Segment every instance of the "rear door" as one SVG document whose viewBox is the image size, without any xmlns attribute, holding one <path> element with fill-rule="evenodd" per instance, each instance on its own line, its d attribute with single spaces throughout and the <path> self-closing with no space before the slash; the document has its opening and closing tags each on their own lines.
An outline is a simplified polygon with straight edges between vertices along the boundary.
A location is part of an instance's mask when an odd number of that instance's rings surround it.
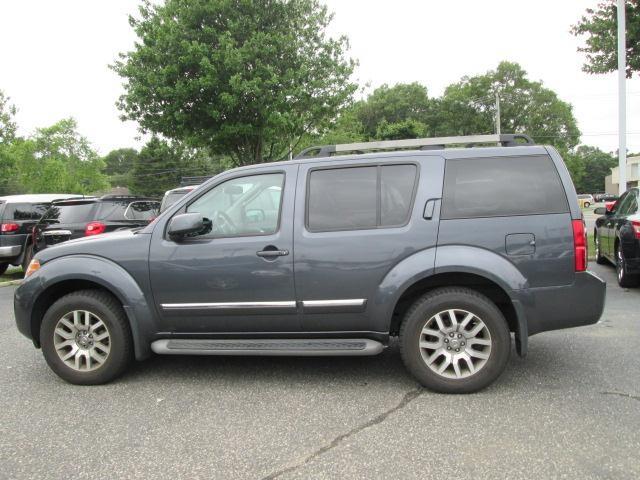
<svg viewBox="0 0 640 480">
<path fill-rule="evenodd" d="M 420 250 L 435 246 L 437 237 L 437 210 L 430 221 L 423 218 L 425 203 L 432 198 L 440 198 L 444 160 L 438 156 L 382 157 L 378 160 L 344 160 L 340 162 L 306 162 L 301 164 L 296 198 L 294 259 L 296 294 L 302 306 L 302 328 L 307 331 L 371 331 L 377 328 L 372 323 L 376 294 L 383 279 L 396 264 L 404 258 Z"/>
</svg>

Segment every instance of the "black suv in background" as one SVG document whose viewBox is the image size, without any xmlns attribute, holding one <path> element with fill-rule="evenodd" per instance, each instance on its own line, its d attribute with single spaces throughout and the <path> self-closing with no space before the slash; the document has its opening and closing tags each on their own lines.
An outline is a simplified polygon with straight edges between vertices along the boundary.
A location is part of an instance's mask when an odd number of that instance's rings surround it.
<svg viewBox="0 0 640 480">
<path fill-rule="evenodd" d="M 53 202 L 33 229 L 34 252 L 40 251 L 50 246 L 73 239 L 101 234 L 118 230 L 131 229 L 145 226 L 158 215 L 160 204 L 156 199 L 134 196 L 120 196 L 108 195 L 100 198 L 85 198 Z"/>
<path fill-rule="evenodd" d="M 52 201 L 73 197 L 79 197 L 79 195 L 63 194 L 33 194 L 29 195 L 17 195 L 0 197 L 0 274 L 4 273 L 10 264 L 17 266 L 21 265 L 26 266 L 30 258 L 31 238 L 32 228 L 42 216 Z"/>
</svg>

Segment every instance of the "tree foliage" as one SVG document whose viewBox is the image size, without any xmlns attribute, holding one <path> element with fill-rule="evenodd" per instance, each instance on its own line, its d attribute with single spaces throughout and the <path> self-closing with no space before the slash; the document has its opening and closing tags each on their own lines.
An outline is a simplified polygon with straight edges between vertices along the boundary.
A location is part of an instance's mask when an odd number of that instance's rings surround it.
<svg viewBox="0 0 640 480">
<path fill-rule="evenodd" d="M 0 89 L 0 144 L 5 144 L 10 142 L 15 139 L 17 129 L 17 125 L 14 118 L 17 111 L 16 107 L 10 103 L 10 98 L 4 94 L 4 92 Z"/>
<path fill-rule="evenodd" d="M 111 186 L 116 187 L 130 187 L 131 177 L 131 173 L 138 155 L 137 149 L 129 148 L 122 148 L 113 150 L 106 155 L 103 159 L 105 166 L 104 173 L 108 176 Z"/>
<path fill-rule="evenodd" d="M 615 0 L 608 0 L 599 3 L 596 8 L 588 8 L 577 24 L 572 27 L 571 31 L 576 37 L 586 36 L 585 45 L 577 50 L 586 54 L 586 62 L 583 67 L 584 72 L 595 74 L 616 71 L 618 67 L 617 44 L 617 8 Z M 626 0 L 625 4 L 626 24 L 626 76 L 631 79 L 633 72 L 640 72 L 640 0 Z"/>
<path fill-rule="evenodd" d="M 496 91 L 500 98 L 501 131 L 505 133 L 525 133 L 531 135 L 537 142 L 554 145 L 564 151 L 578 144 L 580 133 L 570 104 L 559 99 L 555 92 L 543 86 L 541 82 L 529 80 L 525 70 L 518 64 L 504 61 L 499 64 L 497 69 L 482 75 L 462 78 L 460 82 L 448 86 L 434 108 L 435 113 L 431 119 L 433 132 L 437 135 L 463 135 L 495 133 L 495 97 Z"/>
<path fill-rule="evenodd" d="M 167 141 L 153 136 L 135 158 L 131 174 L 129 186 L 133 193 L 150 196 L 161 196 L 168 190 L 179 186 L 182 176 L 215 175 L 229 166 L 221 157 L 212 157 L 205 149 L 192 149 L 178 142 Z"/>
<path fill-rule="evenodd" d="M 604 191 L 605 183 L 605 177 L 611 174 L 611 168 L 617 166 L 617 158 L 610 153 L 605 152 L 593 146 L 581 145 L 571 152 L 564 155 L 564 160 L 571 172 L 574 183 L 577 191 L 581 193 L 594 193 Z"/>
<path fill-rule="evenodd" d="M 332 18 L 318 0 L 168 0 L 162 5 L 155 5 L 146 0 L 140 8 L 140 19 L 131 18 L 130 22 L 139 38 L 134 50 L 122 55 L 113 68 L 125 81 L 125 92 L 118 104 L 125 118 L 138 121 L 142 129 L 197 146 L 211 148 L 215 153 L 230 155 L 236 165 L 267 161 L 281 156 L 308 131 L 321 132 L 349 100 L 356 87 L 349 80 L 355 63 L 345 57 L 347 42 L 346 37 L 329 38 L 325 31 Z"/>
<path fill-rule="evenodd" d="M 102 171 L 104 164 L 86 138 L 78 134 L 76 121 L 70 118 L 62 120 L 50 127 L 38 129 L 33 137 L 19 143 L 20 153 L 17 160 L 18 180 L 25 191 L 32 193 L 57 192 L 87 194 L 103 190 L 109 186 Z"/>
<path fill-rule="evenodd" d="M 426 135 L 432 103 L 428 96 L 427 87 L 415 82 L 408 84 L 398 84 L 392 87 L 385 84 L 373 91 L 365 101 L 358 102 L 354 107 L 357 117 L 363 128 L 364 134 L 369 138 L 385 139 L 402 138 L 397 135 L 407 134 L 404 138 L 414 138 Z"/>
</svg>

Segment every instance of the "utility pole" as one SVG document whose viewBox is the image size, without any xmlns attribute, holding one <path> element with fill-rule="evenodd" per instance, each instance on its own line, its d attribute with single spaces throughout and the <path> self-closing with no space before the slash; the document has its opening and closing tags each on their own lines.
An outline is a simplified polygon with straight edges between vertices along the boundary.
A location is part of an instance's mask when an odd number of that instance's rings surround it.
<svg viewBox="0 0 640 480">
<path fill-rule="evenodd" d="M 617 0 L 618 52 L 618 70 L 619 104 L 619 151 L 618 155 L 619 163 L 619 195 L 625 192 L 627 187 L 626 182 L 626 37 L 625 0 Z"/>
<path fill-rule="evenodd" d="M 498 91 L 496 89 L 495 96 L 495 105 L 496 111 L 495 116 L 496 130 L 496 134 L 500 135 L 501 133 L 501 128 L 500 123 L 501 125 L 500 110 L 500 100 Z"/>
</svg>

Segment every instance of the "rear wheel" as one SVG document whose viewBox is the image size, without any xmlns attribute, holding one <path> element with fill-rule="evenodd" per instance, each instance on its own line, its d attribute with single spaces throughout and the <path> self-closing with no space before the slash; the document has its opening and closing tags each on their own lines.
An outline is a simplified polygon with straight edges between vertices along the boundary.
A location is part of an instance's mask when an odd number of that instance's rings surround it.
<svg viewBox="0 0 640 480">
<path fill-rule="evenodd" d="M 508 326 L 500 310 L 486 297 L 470 289 L 449 287 L 435 290 L 419 298 L 407 312 L 400 331 L 400 348 L 404 364 L 422 385 L 432 390 L 445 393 L 468 393 L 477 391 L 491 384 L 503 371 L 509 358 L 511 342 Z"/>
<path fill-rule="evenodd" d="M 108 293 L 95 290 L 84 290 L 71 293 L 61 298 L 48 309 L 44 316 L 40 332 L 40 339 L 44 356 L 51 369 L 60 377 L 70 383 L 84 385 L 94 385 L 108 382 L 120 375 L 125 369 L 132 356 L 132 343 L 130 329 L 121 305 Z"/>
<path fill-rule="evenodd" d="M 6 271 L 9 265 L 8 263 L 0 263 L 0 275 L 4 274 Z"/>
<path fill-rule="evenodd" d="M 591 204 L 589 203 L 591 202 L 586 201 L 588 202 L 584 202 L 584 206 L 585 208 L 589 208 Z"/>
<path fill-rule="evenodd" d="M 607 263 L 606 259 L 602 254 L 601 247 L 600 243 L 601 241 L 598 235 L 597 230 L 595 230 L 594 233 L 595 255 L 596 259 L 596 263 L 601 264 L 601 265 Z"/>
<path fill-rule="evenodd" d="M 624 253 L 620 244 L 618 244 L 616 248 L 616 267 L 617 279 L 620 286 L 624 288 L 634 287 L 638 285 L 638 275 L 632 275 L 627 272 L 627 265 L 626 261 L 624 257 Z"/>
</svg>

